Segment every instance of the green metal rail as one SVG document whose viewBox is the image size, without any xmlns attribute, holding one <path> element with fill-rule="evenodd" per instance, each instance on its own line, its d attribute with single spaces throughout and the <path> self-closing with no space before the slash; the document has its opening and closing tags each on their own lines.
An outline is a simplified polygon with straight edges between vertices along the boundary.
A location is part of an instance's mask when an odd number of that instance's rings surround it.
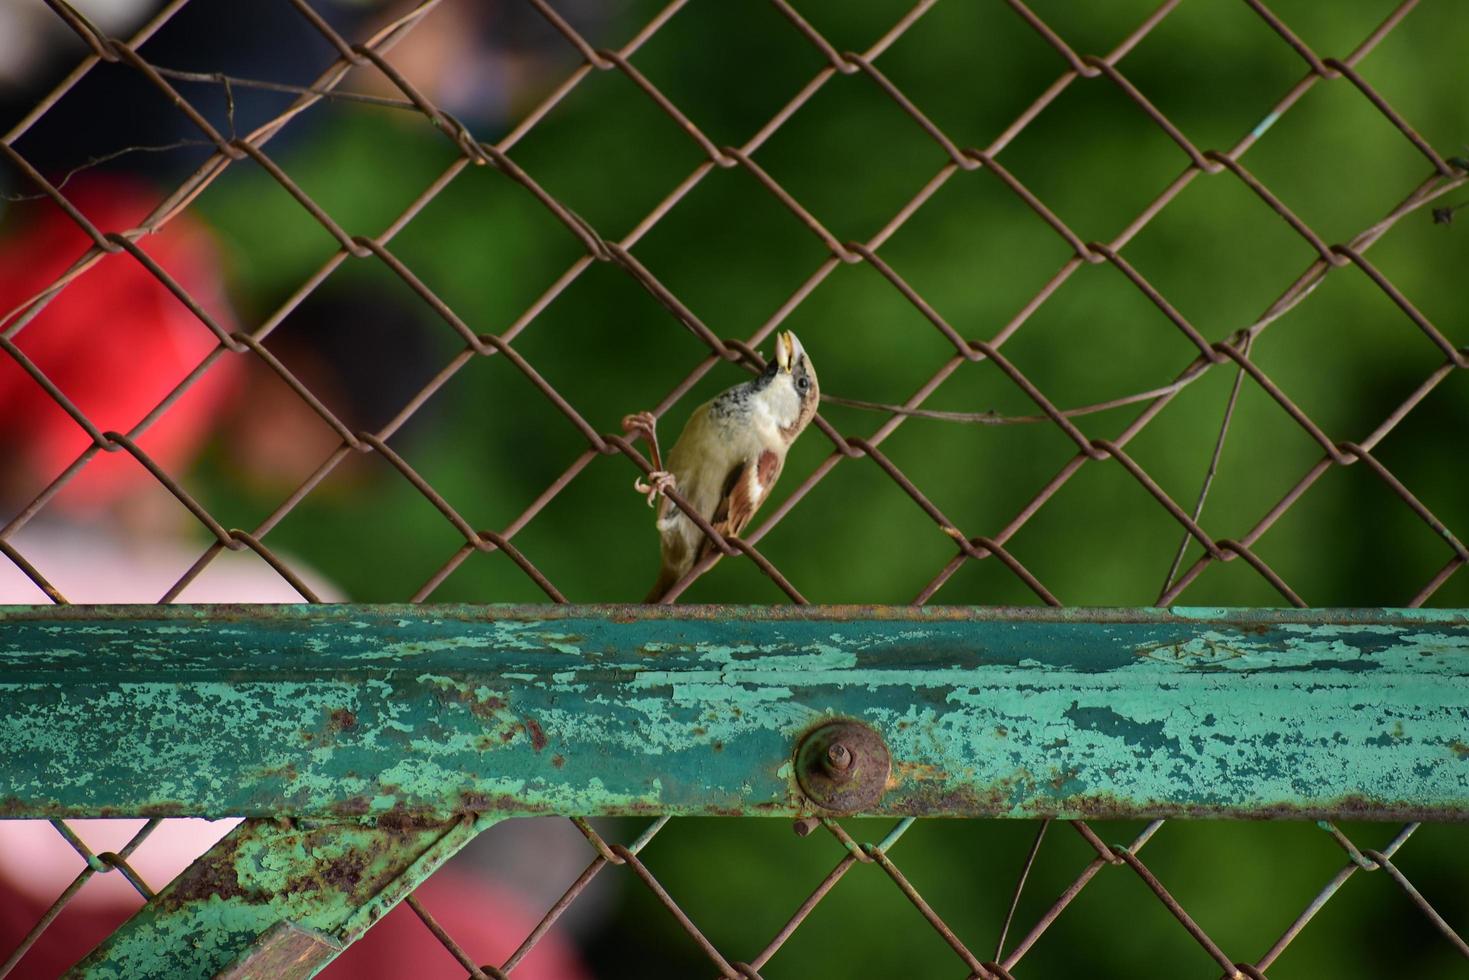
<svg viewBox="0 0 1469 980">
<path fill-rule="evenodd" d="M 1469 614 L 1461 611 L 1299 612 L 1199 610 L 1065 611 L 874 608 L 369 607 L 49 607 L 0 613 L 0 740 L 9 756 L 0 775 L 0 815 L 22 817 L 149 815 L 445 818 L 462 814 L 794 814 L 808 810 L 791 761 L 801 735 L 831 717 L 857 719 L 880 733 L 892 755 L 892 777 L 873 813 L 958 816 L 1327 816 L 1350 812 L 1397 818 L 1455 819 L 1469 812 Z"/>
<path fill-rule="evenodd" d="M 1004 817 L 1343 817 L 1462 820 L 1469 816 L 1469 611 L 1050 610 L 921 607 L 18 607 L 0 612 L 0 817 L 251 816 L 80 965 L 78 975 L 310 976 L 483 827 L 513 815 L 864 813 Z"/>
</svg>

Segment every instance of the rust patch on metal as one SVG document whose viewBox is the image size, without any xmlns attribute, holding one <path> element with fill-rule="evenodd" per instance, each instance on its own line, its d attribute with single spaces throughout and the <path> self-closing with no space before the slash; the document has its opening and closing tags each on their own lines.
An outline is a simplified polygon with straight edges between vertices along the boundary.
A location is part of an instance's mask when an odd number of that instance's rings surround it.
<svg viewBox="0 0 1469 980">
<path fill-rule="evenodd" d="M 534 718 L 527 718 L 525 722 L 525 726 L 531 742 L 533 749 L 538 752 L 545 748 L 547 744 L 547 739 L 539 723 Z"/>
<path fill-rule="evenodd" d="M 357 795 L 343 800 L 331 807 L 331 812 L 335 815 L 353 817 L 366 815 L 370 810 L 370 799 L 363 795 Z"/>
<path fill-rule="evenodd" d="M 223 901 L 242 900 L 250 904 L 264 904 L 270 901 L 271 896 L 263 891 L 242 887 L 236 868 L 239 840 L 226 837 L 184 871 L 161 893 L 154 899 L 155 904 L 164 911 L 176 910 L 190 903 L 207 901 L 215 897 Z"/>
<path fill-rule="evenodd" d="M 493 795 L 469 791 L 465 791 L 459 795 L 460 805 L 454 812 L 462 814 L 466 813 L 475 814 L 493 812 L 526 813 L 542 813 L 551 812 L 551 807 L 543 803 L 533 804 L 508 794 Z"/>
<path fill-rule="evenodd" d="M 439 828 L 444 828 L 455 821 L 426 810 L 404 807 L 400 805 L 381 813 L 376 819 L 376 825 L 380 830 L 397 835 L 406 835 Z"/>
<path fill-rule="evenodd" d="M 995 814 L 1007 812 L 1011 809 L 1014 790 L 1014 781 L 1006 779 L 985 787 L 967 784 L 956 787 L 947 787 L 934 783 L 922 784 L 902 793 L 899 799 L 890 799 L 889 806 L 880 808 L 884 812 L 914 816 L 963 813 L 968 814 Z"/>
<path fill-rule="evenodd" d="M 123 808 L 104 808 L 107 812 L 100 814 L 104 816 L 127 817 L 139 816 L 146 817 L 159 817 L 191 815 L 192 811 L 182 803 L 174 802 L 160 802 L 142 806 L 135 809 Z"/>
<path fill-rule="evenodd" d="M 282 888 L 283 893 L 317 892 L 324 890 L 335 891 L 356 898 L 358 889 L 363 885 L 371 859 L 369 855 L 356 848 L 333 858 L 318 869 L 302 875 L 287 879 Z"/>
<path fill-rule="evenodd" d="M 444 685 L 436 690 L 437 697 L 446 702 L 457 702 L 466 706 L 474 716 L 486 721 L 499 721 L 507 701 L 496 695 L 489 695 L 482 698 L 477 696 L 472 692 L 461 687 Z"/>
</svg>

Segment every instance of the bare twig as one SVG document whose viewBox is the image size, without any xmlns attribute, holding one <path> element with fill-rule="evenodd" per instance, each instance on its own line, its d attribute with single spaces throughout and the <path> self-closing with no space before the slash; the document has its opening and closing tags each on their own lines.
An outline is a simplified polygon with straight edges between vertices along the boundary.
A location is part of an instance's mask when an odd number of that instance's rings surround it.
<svg viewBox="0 0 1469 980">
<path fill-rule="evenodd" d="M 214 147 L 211 141 L 199 139 L 182 139 L 171 143 L 160 145 L 137 145 L 129 146 L 92 158 L 66 172 L 55 185 L 57 190 L 64 188 L 71 179 L 80 173 L 128 155 L 141 152 L 158 153 L 196 147 Z M 236 104 L 233 87 L 235 80 L 222 73 L 213 73 L 209 78 L 223 86 L 228 131 L 231 140 L 237 138 L 236 119 Z M 16 203 L 39 199 L 48 196 L 42 192 L 27 194 L 0 194 L 0 200 Z M 160 69 L 161 74 L 170 71 Z"/>
<path fill-rule="evenodd" d="M 235 101 L 231 79 L 222 73 L 218 73 L 217 78 L 223 86 L 226 105 L 226 113 L 229 132 L 231 141 L 237 138 L 237 134 L 235 122 Z"/>
<path fill-rule="evenodd" d="M 194 147 L 214 147 L 212 141 L 199 139 L 183 139 L 169 144 L 157 145 L 138 145 L 126 147 L 92 158 L 68 171 L 55 184 L 56 189 L 61 190 L 77 174 L 130 154 L 141 152 L 156 153 Z M 30 194 L 0 194 L 0 199 L 14 203 L 39 199 L 49 196 L 44 193 L 37 192 Z"/>
<path fill-rule="evenodd" d="M 325 99 L 356 102 L 417 112 L 421 111 L 411 101 L 342 90 L 296 85 L 234 76 L 216 72 L 207 73 L 168 68 L 154 65 L 154 69 L 162 76 L 177 80 L 225 86 L 228 98 L 233 106 L 233 97 L 230 93 L 230 86 L 296 95 L 308 94 Z"/>
<path fill-rule="evenodd" d="M 1030 424 L 1051 421 L 1050 416 L 1043 414 L 1016 416 L 1002 415 L 993 411 L 974 413 L 912 408 L 899 405 L 822 394 L 821 401 L 859 409 L 885 412 L 905 416 L 961 423 L 993 425 Z M 1205 365 L 1201 363 L 1168 385 L 1102 402 L 1059 411 L 1063 417 L 1077 417 L 1164 397 L 1178 392 L 1203 374 Z"/>
<path fill-rule="evenodd" d="M 1048 817 L 1041 821 L 1035 838 L 1016 883 L 1011 902 L 998 939 L 994 958 L 996 962 L 1002 961 L 1006 937 L 1016 912 L 1025 883 L 1038 854 L 1042 841 L 1051 822 Z"/>
<path fill-rule="evenodd" d="M 1224 444 L 1241 390 L 1245 373 L 1242 367 L 1236 367 L 1234 379 L 1218 435 L 1215 441 L 1208 467 L 1191 516 L 1195 525 L 1199 522 L 1221 458 Z M 1158 602 L 1169 591 L 1178 572 L 1192 536 L 1185 531 L 1181 539 L 1160 592 Z M 1247 334 L 1240 349 L 1242 354 L 1248 356 L 1255 334 Z"/>
</svg>

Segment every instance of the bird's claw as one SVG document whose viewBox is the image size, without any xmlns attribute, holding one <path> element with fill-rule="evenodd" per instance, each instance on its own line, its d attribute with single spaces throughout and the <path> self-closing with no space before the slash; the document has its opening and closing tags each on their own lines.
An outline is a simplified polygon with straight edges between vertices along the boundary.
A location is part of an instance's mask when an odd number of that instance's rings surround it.
<svg viewBox="0 0 1469 980">
<path fill-rule="evenodd" d="M 650 483 L 644 483 L 641 478 L 635 481 L 634 486 L 637 491 L 647 496 L 648 506 L 653 507 L 658 496 L 674 486 L 674 476 L 669 472 L 664 470 L 656 433 L 657 417 L 650 411 L 642 411 L 625 416 L 622 420 L 623 430 L 640 434 L 648 441 L 653 469 L 649 474 Z"/>
<path fill-rule="evenodd" d="M 641 411 L 623 417 L 621 425 L 624 431 L 636 432 L 649 436 L 656 431 L 656 417 L 650 411 Z"/>
<path fill-rule="evenodd" d="M 647 497 L 648 506 L 653 508 L 658 497 L 662 495 L 668 490 L 676 488 L 675 476 L 671 472 L 660 470 L 654 470 L 648 476 L 649 482 L 645 483 L 642 479 L 635 480 L 634 489 Z"/>
</svg>

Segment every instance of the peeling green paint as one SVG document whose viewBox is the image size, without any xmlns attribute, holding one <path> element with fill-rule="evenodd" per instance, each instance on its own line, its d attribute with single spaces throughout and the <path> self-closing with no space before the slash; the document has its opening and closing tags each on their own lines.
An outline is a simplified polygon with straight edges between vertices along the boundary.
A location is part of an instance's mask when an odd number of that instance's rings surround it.
<svg viewBox="0 0 1469 980">
<path fill-rule="evenodd" d="M 789 762 L 798 737 L 823 719 L 849 716 L 877 728 L 891 748 L 894 778 L 876 813 L 1002 816 L 1236 815 L 1469 817 L 1469 613 L 1459 610 L 1008 610 L 939 608 L 515 607 L 199 607 L 17 608 L 0 611 L 0 740 L 9 754 L 0 775 L 0 816 L 160 815 L 353 817 L 370 813 L 442 819 L 457 814 L 796 813 L 802 809 Z"/>
<path fill-rule="evenodd" d="M 487 817 L 438 824 L 383 821 L 313 825 L 251 820 L 238 825 L 68 973 L 69 978 L 100 978 L 245 976 L 306 977 L 314 975 L 446 860 L 498 818 Z M 261 971 L 261 949 L 284 940 L 297 946 L 289 968 Z"/>
</svg>

